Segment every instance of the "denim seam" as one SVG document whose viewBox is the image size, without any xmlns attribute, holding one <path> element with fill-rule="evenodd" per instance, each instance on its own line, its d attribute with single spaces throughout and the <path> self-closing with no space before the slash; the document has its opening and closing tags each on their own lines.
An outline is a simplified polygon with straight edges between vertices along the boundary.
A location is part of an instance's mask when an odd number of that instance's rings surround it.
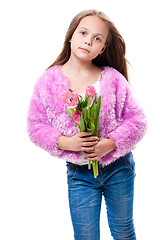
<svg viewBox="0 0 160 240">
<path fill-rule="evenodd" d="M 101 168 L 98 169 L 101 174 L 102 178 L 102 184 L 104 184 L 103 178 L 103 174 Z"/>
<path fill-rule="evenodd" d="M 130 166 L 126 160 L 125 158 L 124 161 L 126 165 L 131 172 L 131 173 L 135 174 L 135 172 Z"/>
<path fill-rule="evenodd" d="M 69 182 L 68 183 L 68 187 L 76 175 L 77 173 L 77 166 L 74 166 L 74 173 Z"/>
</svg>

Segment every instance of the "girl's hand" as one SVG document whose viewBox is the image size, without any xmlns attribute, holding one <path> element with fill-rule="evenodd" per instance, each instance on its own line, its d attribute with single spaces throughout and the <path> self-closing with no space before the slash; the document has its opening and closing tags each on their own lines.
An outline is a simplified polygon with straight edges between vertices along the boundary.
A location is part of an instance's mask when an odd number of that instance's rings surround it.
<svg viewBox="0 0 160 240">
<path fill-rule="evenodd" d="M 100 141 L 94 146 L 95 150 L 91 152 L 85 152 L 85 153 L 87 156 L 89 160 L 97 160 L 99 159 L 108 153 L 116 149 L 116 147 L 112 139 L 100 138 Z"/>
<path fill-rule="evenodd" d="M 74 151 L 82 151 L 88 153 L 90 152 L 91 153 L 95 151 L 95 147 L 98 143 L 98 137 L 94 136 L 91 136 L 91 133 L 87 132 L 81 132 L 71 137 L 60 136 L 58 140 L 58 148 L 60 149 Z"/>
</svg>

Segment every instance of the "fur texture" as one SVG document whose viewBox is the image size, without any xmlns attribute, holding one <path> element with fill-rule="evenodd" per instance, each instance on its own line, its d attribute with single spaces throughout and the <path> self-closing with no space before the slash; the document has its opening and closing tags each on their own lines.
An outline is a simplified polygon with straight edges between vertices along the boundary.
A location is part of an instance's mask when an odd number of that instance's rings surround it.
<svg viewBox="0 0 160 240">
<path fill-rule="evenodd" d="M 53 156 L 59 157 L 71 162 L 78 164 L 79 160 L 81 157 L 82 152 L 76 152 L 63 150 L 59 150 L 57 146 L 58 137 L 62 135 L 70 137 L 78 133 L 78 128 L 76 124 L 69 115 L 65 112 L 65 106 L 59 97 L 69 89 L 69 80 L 62 74 L 60 66 L 54 66 L 44 72 L 42 76 L 38 80 L 35 86 L 28 113 L 28 132 L 31 140 L 37 145 L 47 151 Z M 98 136 L 104 138 L 112 138 L 117 147 L 116 150 L 107 154 L 99 160 L 102 165 L 107 165 L 134 149 L 137 143 L 141 140 L 145 133 L 146 129 L 146 118 L 141 108 L 133 96 L 129 85 L 125 78 L 116 70 L 106 66 L 100 82 L 101 88 L 101 95 L 102 101 L 99 122 L 99 131 Z"/>
</svg>

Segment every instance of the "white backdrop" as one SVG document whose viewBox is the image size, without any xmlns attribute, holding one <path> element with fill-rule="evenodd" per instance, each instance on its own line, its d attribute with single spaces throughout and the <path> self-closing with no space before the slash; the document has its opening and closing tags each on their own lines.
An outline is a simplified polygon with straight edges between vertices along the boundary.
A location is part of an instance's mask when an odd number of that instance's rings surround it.
<svg viewBox="0 0 160 240">
<path fill-rule="evenodd" d="M 15 239 L 20 240 L 41 240 L 62 239 L 73 240 L 73 234 L 68 205 L 65 161 L 54 158 L 47 153 L 30 142 L 26 129 L 26 120 L 28 108 L 34 85 L 37 79 L 42 73 L 55 59 L 61 50 L 65 34 L 71 19 L 82 10 L 94 8 L 105 12 L 113 21 L 126 41 L 127 49 L 127 57 L 132 66 L 130 70 L 131 84 L 136 97 L 144 108 L 148 119 L 148 131 L 145 137 L 138 145 L 134 152 L 136 167 L 134 214 L 135 224 L 138 240 L 160 239 L 159 232 L 160 197 L 159 190 L 159 165 L 160 157 L 158 153 L 159 146 L 158 141 L 160 116 L 159 111 L 159 57 L 160 53 L 159 14 L 159 3 L 155 0 L 150 1 L 104 0 L 98 1 L 90 0 L 70 1 L 31 0 L 25 1 L 21 0 L 9 1 L 0 2 L 0 22 L 1 26 L 0 49 L 0 109 L 1 113 L 0 122 L 1 151 L 0 164 L 0 240 L 7 240 Z M 105 206 L 103 201 L 101 217 L 101 240 L 112 240 L 107 225 L 107 220 Z"/>
</svg>

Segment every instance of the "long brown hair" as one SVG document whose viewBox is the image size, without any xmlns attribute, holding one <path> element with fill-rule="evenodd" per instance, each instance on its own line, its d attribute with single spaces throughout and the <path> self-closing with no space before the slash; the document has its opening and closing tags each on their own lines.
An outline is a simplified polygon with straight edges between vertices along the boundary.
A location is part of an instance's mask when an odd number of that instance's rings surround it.
<svg viewBox="0 0 160 240">
<path fill-rule="evenodd" d="M 107 46 L 102 54 L 97 56 L 96 58 L 91 61 L 97 66 L 100 67 L 109 66 L 114 68 L 124 75 L 124 77 L 128 80 L 127 60 L 126 60 L 125 56 L 126 48 L 125 43 L 122 37 L 119 32 L 109 18 L 102 12 L 100 12 L 96 10 L 85 10 L 76 15 L 71 22 L 68 29 L 66 34 L 64 43 L 63 48 L 60 54 L 54 62 L 47 68 L 49 68 L 56 65 L 62 65 L 66 63 L 69 60 L 71 52 L 70 46 L 70 42 L 69 42 L 72 37 L 73 34 L 80 22 L 84 17 L 91 16 L 96 16 L 102 19 L 106 24 L 109 30 L 109 32 L 106 40 L 106 44 Z"/>
</svg>

